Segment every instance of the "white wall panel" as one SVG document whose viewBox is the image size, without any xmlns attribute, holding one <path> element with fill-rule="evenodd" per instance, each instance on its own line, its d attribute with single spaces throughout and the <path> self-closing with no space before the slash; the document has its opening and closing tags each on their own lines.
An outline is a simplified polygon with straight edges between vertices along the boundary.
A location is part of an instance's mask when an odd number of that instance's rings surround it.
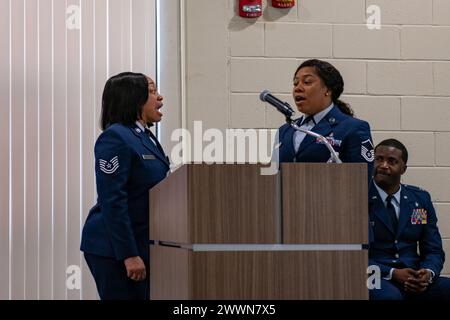
<svg viewBox="0 0 450 320">
<path fill-rule="evenodd" d="M 67 144 L 67 126 L 68 122 L 67 111 L 67 34 L 65 25 L 66 23 L 66 1 L 53 0 L 53 4 L 54 8 L 53 13 L 53 42 L 54 40 L 53 55 L 54 85 L 53 98 L 54 102 L 53 125 L 53 182 L 54 186 L 53 209 L 53 278 L 53 299 L 66 299 L 65 273 L 67 253 L 66 249 L 67 237 L 67 189 L 68 185 L 67 176 L 67 152 L 69 147 Z"/>
<path fill-rule="evenodd" d="M 25 4 L 25 0 L 15 0 L 10 2 L 11 8 L 11 121 L 11 144 L 10 149 L 11 163 L 10 165 L 12 177 L 10 186 L 11 190 L 11 225 L 10 229 L 12 233 L 10 242 L 11 252 L 11 298 L 16 299 L 25 299 L 25 293 L 25 204 L 26 191 L 24 178 L 25 156 L 25 148 L 24 133 L 26 129 L 24 125 L 25 113 L 25 104 L 26 100 L 25 93 L 25 35 L 24 24 Z"/>
<path fill-rule="evenodd" d="M 39 161 L 38 157 L 39 151 L 39 137 L 37 133 L 39 125 L 38 69 L 39 65 L 38 58 L 38 5 L 37 1 L 25 1 L 25 95 L 26 99 L 25 104 L 24 130 L 25 144 L 24 150 L 25 174 L 25 220 L 24 224 L 25 236 L 25 299 L 38 299 L 38 283 L 39 277 L 38 273 L 39 247 L 38 243 L 39 211 Z"/>
<path fill-rule="evenodd" d="M 39 46 L 38 54 L 39 58 L 39 129 L 37 133 L 39 140 L 39 233 L 39 299 L 43 299 L 48 300 L 53 298 L 53 184 L 53 116 L 54 112 L 53 95 L 54 86 L 53 65 L 53 0 L 38 0 L 39 24 L 38 28 Z"/>
<path fill-rule="evenodd" d="M 79 247 L 81 225 L 80 221 L 81 211 L 81 183 L 82 175 L 81 166 L 82 168 L 81 155 L 83 146 L 80 139 L 81 133 L 82 109 L 81 100 L 81 29 L 76 29 L 70 30 L 66 29 L 67 42 L 67 120 L 65 129 L 67 133 L 66 149 L 67 159 L 67 221 L 66 248 L 67 256 L 64 271 L 68 266 L 75 265 L 80 266 L 81 262 L 81 257 Z M 80 299 L 80 290 L 67 290 L 67 299 Z M 70 6 L 74 5 L 80 8 L 80 20 L 81 14 L 80 0 L 67 0 L 66 6 Z M 89 150 L 89 153 L 93 151 Z"/>
<path fill-rule="evenodd" d="M 123 71 L 122 62 L 122 41 L 123 35 L 122 30 L 123 26 L 122 5 L 122 0 L 108 0 L 108 41 L 109 61 L 108 70 L 110 75 L 114 75 L 119 73 Z"/>
<path fill-rule="evenodd" d="M 9 253 L 10 237 L 9 229 L 10 223 L 9 197 L 10 193 L 9 183 L 10 175 L 10 154 L 9 150 L 10 144 L 10 49 L 10 2 L 2 0 L 0 3 L 0 75 L 0 113 L 0 145 L 3 151 L 0 157 L 0 187 L 0 300 L 8 299 L 10 286 L 10 257 Z"/>
<path fill-rule="evenodd" d="M 81 104 L 81 141 L 83 142 L 81 158 L 81 184 L 82 188 L 81 193 L 81 211 L 80 224 L 83 224 L 92 205 L 96 199 L 95 182 L 94 171 L 93 154 L 88 150 L 93 150 L 98 126 L 96 106 L 98 104 L 95 93 L 95 24 L 94 1 L 88 0 L 81 0 L 81 15 L 82 19 L 81 40 L 81 95 L 82 99 Z M 88 268 L 83 258 L 81 259 L 82 279 L 82 284 L 81 299 L 96 299 L 97 297 L 95 285 Z"/>
<path fill-rule="evenodd" d="M 149 66 L 155 67 L 155 0 L 0 0 L 0 109 L 0 141 L 2 149 L 0 156 L 0 274 L 0 299 L 98 299 L 95 284 L 79 249 L 81 231 L 89 210 L 96 201 L 93 148 L 99 132 L 99 119 L 103 87 L 109 77 L 120 72 L 132 70 L 149 74 Z M 66 270 L 70 265 L 81 269 L 81 289 L 68 287 Z"/>
</svg>

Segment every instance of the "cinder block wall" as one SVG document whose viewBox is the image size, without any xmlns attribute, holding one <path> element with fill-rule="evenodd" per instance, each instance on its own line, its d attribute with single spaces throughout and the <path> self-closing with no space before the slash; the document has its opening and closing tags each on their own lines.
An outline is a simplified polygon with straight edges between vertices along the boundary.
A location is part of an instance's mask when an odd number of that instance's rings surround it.
<svg viewBox="0 0 450 320">
<path fill-rule="evenodd" d="M 268 89 L 293 104 L 291 96 L 293 71 L 303 60 L 314 57 L 330 61 L 342 72 L 345 82 L 345 94 L 342 99 L 351 104 L 359 118 L 367 120 L 371 125 L 375 144 L 386 137 L 395 137 L 405 143 L 411 154 L 408 169 L 403 182 L 421 186 L 431 193 L 438 213 L 440 230 L 443 237 L 447 258 L 443 273 L 450 276 L 450 40 L 450 0 L 298 0 L 296 7 L 290 10 L 274 9 L 264 1 L 264 15 L 257 19 L 243 19 L 237 16 L 237 1 L 211 0 L 185 1 L 185 95 L 187 127 L 192 130 L 193 120 L 203 120 L 203 126 L 213 128 L 276 128 L 284 122 L 281 116 L 258 100 L 260 90 Z M 373 4 L 381 8 L 381 30 L 369 30 L 366 25 L 366 8 Z"/>
</svg>

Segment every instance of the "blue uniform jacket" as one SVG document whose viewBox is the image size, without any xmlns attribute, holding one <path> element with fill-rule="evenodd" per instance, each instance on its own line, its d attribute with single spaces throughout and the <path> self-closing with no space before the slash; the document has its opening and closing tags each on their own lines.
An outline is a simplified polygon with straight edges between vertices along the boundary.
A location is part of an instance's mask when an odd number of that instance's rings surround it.
<svg viewBox="0 0 450 320">
<path fill-rule="evenodd" d="M 95 146 L 95 167 L 98 199 L 96 204 L 90 211 L 82 231 L 81 250 L 87 253 L 113 258 L 120 260 L 133 256 L 141 256 L 144 260 L 148 260 L 149 218 L 149 189 L 165 178 L 169 169 L 169 161 L 165 154 L 150 140 L 149 136 L 135 125 L 129 127 L 121 124 L 114 124 L 106 129 L 99 137 Z"/>
<path fill-rule="evenodd" d="M 398 227 L 395 231 L 388 216 L 387 210 L 374 184 L 371 182 L 369 192 L 369 223 L 370 233 L 369 264 L 376 265 L 380 267 L 382 277 L 388 276 L 391 268 L 411 268 L 417 270 L 423 268 L 433 270 L 436 277 L 440 275 L 445 258 L 441 237 L 438 230 L 436 214 L 429 193 L 417 187 L 402 184 Z"/>
<path fill-rule="evenodd" d="M 322 120 L 313 127 L 311 131 L 325 136 L 339 154 L 340 159 L 344 162 L 364 162 L 368 164 L 368 179 L 369 181 L 372 173 L 374 154 L 370 127 L 367 122 L 349 116 L 341 112 L 338 107 L 334 106 L 323 118 Z M 307 135 L 301 143 L 297 155 L 295 152 L 293 138 L 295 130 L 288 124 L 284 124 L 279 130 L 278 134 L 279 142 L 279 162 L 327 162 L 330 158 L 330 152 L 322 142 L 318 141 L 314 137 Z"/>
</svg>

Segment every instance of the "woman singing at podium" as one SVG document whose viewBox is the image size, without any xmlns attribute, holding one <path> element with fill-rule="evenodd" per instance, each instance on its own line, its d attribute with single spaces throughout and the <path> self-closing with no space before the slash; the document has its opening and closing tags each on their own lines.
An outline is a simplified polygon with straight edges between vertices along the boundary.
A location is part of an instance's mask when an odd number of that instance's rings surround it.
<svg viewBox="0 0 450 320">
<path fill-rule="evenodd" d="M 149 193 L 149 189 L 165 178 L 169 169 L 169 161 L 157 139 L 148 128 L 161 120 L 162 114 L 160 110 L 163 98 L 157 91 L 154 81 L 142 74 L 127 72 L 114 76 L 107 81 L 103 92 L 101 118 L 101 127 L 103 131 L 98 138 L 95 147 L 95 169 L 98 199 L 96 204 L 90 211 L 83 229 L 81 247 L 90 270 L 95 280 L 100 298 L 105 299 L 149 299 Z"/>
<path fill-rule="evenodd" d="M 315 59 L 304 61 L 297 69 L 293 79 L 293 97 L 298 110 L 305 115 L 294 121 L 301 128 L 324 136 L 338 154 L 342 162 L 366 162 L 368 166 L 368 179 L 370 180 L 373 167 L 374 153 L 370 127 L 368 123 L 353 117 L 353 112 L 349 105 L 339 99 L 344 89 L 344 81 L 339 71 L 330 63 Z M 278 129 L 279 149 L 279 162 L 327 162 L 330 158 L 330 152 L 321 140 L 293 128 L 289 124 L 285 124 Z"/>
</svg>

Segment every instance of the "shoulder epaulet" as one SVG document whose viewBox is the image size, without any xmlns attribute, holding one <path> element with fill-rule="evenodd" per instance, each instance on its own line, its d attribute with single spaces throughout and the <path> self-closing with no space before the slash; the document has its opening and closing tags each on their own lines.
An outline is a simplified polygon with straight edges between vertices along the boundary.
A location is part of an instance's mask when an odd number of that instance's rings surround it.
<svg viewBox="0 0 450 320">
<path fill-rule="evenodd" d="M 427 191 L 419 187 L 411 185 L 403 184 L 402 186 L 412 191 L 423 192 L 427 192 Z"/>
</svg>

